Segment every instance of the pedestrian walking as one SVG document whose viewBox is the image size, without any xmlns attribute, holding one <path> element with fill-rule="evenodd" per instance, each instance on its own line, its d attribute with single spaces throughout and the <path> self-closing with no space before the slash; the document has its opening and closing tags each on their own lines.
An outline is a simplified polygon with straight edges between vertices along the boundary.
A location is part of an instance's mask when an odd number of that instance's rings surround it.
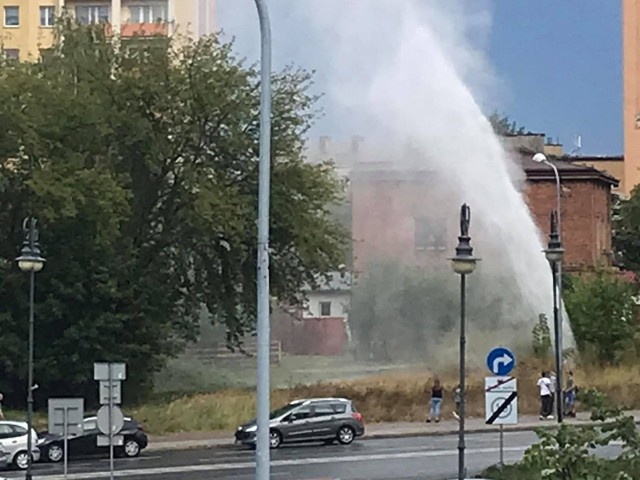
<svg viewBox="0 0 640 480">
<path fill-rule="evenodd" d="M 575 408 L 577 389 L 572 371 L 569 371 L 567 377 L 566 383 L 566 387 L 564 392 L 565 410 L 565 415 L 568 417 L 575 417 L 576 415 Z"/>
<path fill-rule="evenodd" d="M 540 401 L 541 405 L 540 410 L 540 420 L 549 419 L 554 419 L 552 414 L 553 408 L 552 400 L 551 381 L 549 375 L 546 371 L 543 371 L 537 383 L 540 391 Z"/>
<path fill-rule="evenodd" d="M 443 399 L 443 389 L 439 380 L 436 378 L 433 385 L 431 389 L 431 393 L 430 410 L 429 415 L 426 421 L 428 423 L 434 420 L 437 424 L 440 420 L 442 403 Z"/>
<path fill-rule="evenodd" d="M 4 420 L 5 418 L 4 416 L 2 407 L 3 395 L 4 394 L 0 393 L 0 420 Z"/>
<path fill-rule="evenodd" d="M 551 393 L 550 408 L 549 414 L 552 415 L 555 410 L 555 404 L 557 397 L 557 377 L 555 372 L 550 372 L 548 375 L 550 382 L 550 389 Z"/>
<path fill-rule="evenodd" d="M 453 415 L 457 420 L 460 420 L 460 408 L 462 400 L 462 395 L 460 385 L 458 385 L 454 392 L 454 396 L 455 408 Z"/>
</svg>

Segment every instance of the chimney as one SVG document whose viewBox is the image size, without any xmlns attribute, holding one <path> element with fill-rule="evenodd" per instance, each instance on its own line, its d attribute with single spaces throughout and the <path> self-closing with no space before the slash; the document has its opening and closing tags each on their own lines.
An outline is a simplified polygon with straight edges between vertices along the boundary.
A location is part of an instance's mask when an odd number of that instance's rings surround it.
<svg viewBox="0 0 640 480">
<path fill-rule="evenodd" d="M 360 144 L 363 140 L 363 137 L 359 136 L 353 136 L 351 139 L 351 153 L 358 153 Z"/>
<path fill-rule="evenodd" d="M 327 154 L 328 152 L 328 146 L 329 148 L 331 138 L 328 136 L 321 136 L 319 140 L 319 146 L 321 155 L 322 154 Z"/>
</svg>

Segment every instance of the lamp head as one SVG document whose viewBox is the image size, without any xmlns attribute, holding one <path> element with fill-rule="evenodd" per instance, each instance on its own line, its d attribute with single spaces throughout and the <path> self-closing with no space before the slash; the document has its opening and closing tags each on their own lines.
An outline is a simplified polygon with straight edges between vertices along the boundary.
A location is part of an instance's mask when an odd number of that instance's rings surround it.
<svg viewBox="0 0 640 480">
<path fill-rule="evenodd" d="M 46 260 L 41 254 L 38 239 L 38 232 L 36 228 L 37 222 L 36 218 L 26 218 L 23 224 L 24 240 L 20 256 L 15 259 L 21 271 L 26 272 L 37 272 L 41 271 Z"/>
<path fill-rule="evenodd" d="M 538 163 L 546 163 L 548 160 L 546 156 L 542 153 L 536 153 L 532 158 L 532 160 Z"/>
<path fill-rule="evenodd" d="M 455 273 L 462 275 L 467 275 L 473 272 L 475 269 L 478 259 L 473 256 L 473 249 L 470 244 L 470 238 L 468 234 L 470 223 L 470 207 L 464 203 L 461 208 L 460 219 L 460 233 L 458 246 L 456 248 L 456 256 L 450 259 L 452 267 Z"/>
</svg>

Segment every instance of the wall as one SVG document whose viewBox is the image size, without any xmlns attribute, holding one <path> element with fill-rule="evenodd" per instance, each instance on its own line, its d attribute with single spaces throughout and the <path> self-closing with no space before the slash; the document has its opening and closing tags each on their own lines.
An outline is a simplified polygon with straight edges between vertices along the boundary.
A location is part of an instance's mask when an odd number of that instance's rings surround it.
<svg viewBox="0 0 640 480">
<path fill-rule="evenodd" d="M 316 317 L 322 317 L 320 304 L 323 302 L 331 302 L 331 313 L 327 316 L 343 317 L 347 314 L 350 301 L 350 296 L 349 292 L 341 291 L 333 291 L 329 292 L 319 291 L 306 293 L 307 297 L 307 304 L 302 316 L 307 318 Z"/>
<path fill-rule="evenodd" d="M 419 266 L 440 263 L 451 255 L 457 240 L 457 223 L 458 207 L 453 208 L 444 200 L 443 192 L 438 189 L 435 178 L 421 182 L 395 179 L 381 180 L 371 177 L 367 180 L 354 181 L 352 185 L 353 211 L 353 246 L 355 270 L 361 273 L 368 263 L 384 257 L 403 259 L 409 264 Z M 595 179 L 579 179 L 563 178 L 562 219 L 562 229 L 566 269 L 571 270 L 590 268 L 602 264 L 610 264 L 611 252 L 610 188 Z M 548 239 L 550 211 L 556 207 L 556 180 L 545 180 L 527 181 L 524 195 L 545 243 Z M 416 227 L 415 218 L 422 215 L 429 216 L 438 222 L 444 237 L 443 248 L 437 248 L 420 250 L 416 249 Z"/>
<path fill-rule="evenodd" d="M 624 130 L 624 188 L 623 192 L 626 196 L 640 181 L 640 124 L 637 119 L 640 114 L 640 63 L 638 59 L 640 55 L 640 38 L 637 33 L 640 26 L 640 3 L 636 0 L 623 0 L 622 14 L 623 32 L 623 108 Z"/>
<path fill-rule="evenodd" d="M 562 204 L 562 238 L 565 250 L 565 269 L 570 270 L 588 268 L 603 264 L 609 264 L 611 259 L 611 221 L 610 217 L 611 197 L 609 188 L 592 181 L 563 179 Z M 554 181 L 541 181 L 528 184 L 525 194 L 527 202 L 536 223 L 547 239 L 549 231 L 550 212 L 556 208 L 556 186 Z"/>
<path fill-rule="evenodd" d="M 280 310 L 272 314 L 271 339 L 281 342 L 283 352 L 294 355 L 312 355 L 335 356 L 344 354 L 347 344 L 347 336 L 343 317 L 299 318 Z"/>
<path fill-rule="evenodd" d="M 445 198 L 438 185 L 438 178 L 430 172 L 409 172 L 405 174 L 390 172 L 354 173 L 352 181 L 352 226 L 354 271 L 361 272 L 367 264 L 386 257 L 401 258 L 414 265 L 425 265 L 436 260 L 446 259 L 450 254 L 456 240 L 457 232 L 451 231 L 446 226 L 451 218 L 455 219 L 460 207 L 444 208 L 441 199 Z M 416 248 L 416 234 L 420 235 L 418 219 L 433 223 L 437 230 L 433 239 L 422 238 L 429 245 L 424 248 Z"/>
</svg>

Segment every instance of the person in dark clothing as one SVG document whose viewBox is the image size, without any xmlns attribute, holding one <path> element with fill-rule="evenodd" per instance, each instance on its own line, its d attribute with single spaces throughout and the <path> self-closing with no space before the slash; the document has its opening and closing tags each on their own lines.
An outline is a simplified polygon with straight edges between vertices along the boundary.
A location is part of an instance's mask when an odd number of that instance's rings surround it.
<svg viewBox="0 0 640 480">
<path fill-rule="evenodd" d="M 439 379 L 435 379 L 434 383 L 431 389 L 431 397 L 430 410 L 429 415 L 426 421 L 429 424 L 433 419 L 437 424 L 440 420 L 442 402 L 443 400 L 443 389 L 440 383 Z"/>
</svg>

